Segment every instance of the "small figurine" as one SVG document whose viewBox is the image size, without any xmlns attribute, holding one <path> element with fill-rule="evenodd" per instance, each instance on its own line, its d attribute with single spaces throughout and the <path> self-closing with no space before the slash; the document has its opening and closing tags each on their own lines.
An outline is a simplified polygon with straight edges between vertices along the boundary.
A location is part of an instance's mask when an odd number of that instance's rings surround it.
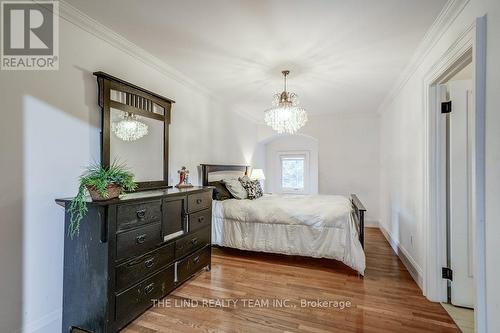
<svg viewBox="0 0 500 333">
<path fill-rule="evenodd" d="M 179 179 L 179 183 L 175 186 L 178 188 L 194 187 L 193 186 L 190 182 L 189 184 L 189 171 L 185 166 L 181 166 L 183 167 L 179 170 L 178 169 Z"/>
</svg>

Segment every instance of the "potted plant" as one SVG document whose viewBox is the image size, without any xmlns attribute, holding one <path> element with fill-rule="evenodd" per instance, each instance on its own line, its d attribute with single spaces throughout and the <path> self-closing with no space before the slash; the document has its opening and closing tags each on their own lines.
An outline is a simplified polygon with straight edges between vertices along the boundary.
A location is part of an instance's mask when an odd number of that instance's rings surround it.
<svg viewBox="0 0 500 333">
<path fill-rule="evenodd" d="M 85 172 L 80 177 L 80 183 L 78 192 L 71 202 L 69 207 L 70 219 L 70 224 L 68 229 L 68 233 L 72 239 L 79 231 L 80 223 L 87 212 L 86 191 L 88 191 L 93 201 L 102 201 L 116 198 L 124 191 L 134 191 L 137 187 L 137 183 L 134 182 L 134 175 L 125 166 L 114 161 L 109 167 L 104 167 L 97 163 L 95 163 L 87 168 Z"/>
</svg>

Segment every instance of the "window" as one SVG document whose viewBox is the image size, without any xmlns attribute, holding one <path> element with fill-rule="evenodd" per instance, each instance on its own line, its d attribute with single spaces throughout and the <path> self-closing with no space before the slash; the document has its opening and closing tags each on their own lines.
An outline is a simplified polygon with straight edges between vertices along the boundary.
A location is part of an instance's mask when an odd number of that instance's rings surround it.
<svg viewBox="0 0 500 333">
<path fill-rule="evenodd" d="M 286 193 L 307 193 L 307 176 L 306 178 L 308 167 L 308 154 L 304 153 L 279 153 L 280 169 L 280 184 L 281 192 Z"/>
<path fill-rule="evenodd" d="M 299 189 L 303 190 L 304 186 L 304 157 L 288 158 L 286 157 L 281 160 L 282 164 L 282 189 Z"/>
</svg>

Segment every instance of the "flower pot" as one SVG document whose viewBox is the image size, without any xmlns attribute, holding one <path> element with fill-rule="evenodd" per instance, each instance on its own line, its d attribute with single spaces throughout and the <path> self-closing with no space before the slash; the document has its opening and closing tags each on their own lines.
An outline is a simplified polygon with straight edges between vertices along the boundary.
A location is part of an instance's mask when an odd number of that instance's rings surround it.
<svg viewBox="0 0 500 333">
<path fill-rule="evenodd" d="M 87 189 L 93 201 L 103 201 L 110 200 L 116 198 L 118 198 L 122 191 L 122 187 L 118 185 L 114 184 L 111 184 L 107 186 L 107 191 L 108 195 L 107 197 L 103 197 L 95 187 L 91 186 L 87 186 Z"/>
</svg>

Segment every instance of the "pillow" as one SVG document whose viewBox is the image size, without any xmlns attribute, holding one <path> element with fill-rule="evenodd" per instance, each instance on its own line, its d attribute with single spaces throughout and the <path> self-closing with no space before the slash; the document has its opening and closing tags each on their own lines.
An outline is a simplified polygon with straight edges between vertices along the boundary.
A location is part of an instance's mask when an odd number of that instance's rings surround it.
<svg viewBox="0 0 500 333">
<path fill-rule="evenodd" d="M 221 201 L 233 198 L 233 197 L 224 184 L 220 181 L 216 181 L 212 182 L 209 182 L 208 185 L 216 188 L 213 191 L 213 199 Z"/>
<path fill-rule="evenodd" d="M 255 199 L 259 198 L 263 196 L 263 191 L 261 187 L 260 182 L 257 180 L 252 180 L 247 176 L 246 176 L 238 178 L 240 182 L 247 192 L 248 196 L 248 198 L 252 200 Z"/>
<path fill-rule="evenodd" d="M 247 199 L 248 195 L 247 192 L 238 179 L 239 178 L 225 178 L 221 180 L 223 181 L 222 182 L 235 199 Z"/>
</svg>

